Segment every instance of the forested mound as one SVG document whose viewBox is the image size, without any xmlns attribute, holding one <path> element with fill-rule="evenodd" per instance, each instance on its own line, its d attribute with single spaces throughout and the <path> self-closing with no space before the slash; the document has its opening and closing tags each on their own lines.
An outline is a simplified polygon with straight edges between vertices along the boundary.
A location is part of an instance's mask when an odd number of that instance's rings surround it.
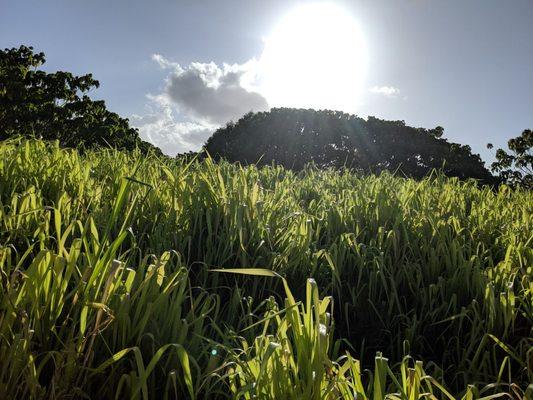
<svg viewBox="0 0 533 400">
<path fill-rule="evenodd" d="M 274 162 L 287 168 L 300 170 L 309 162 L 321 167 L 346 167 L 376 173 L 387 170 L 419 179 L 435 169 L 443 170 L 444 174 L 462 179 L 474 178 L 484 183 L 492 183 L 496 180 L 485 167 L 479 155 L 472 154 L 470 146 L 451 143 L 442 138 L 443 128 L 439 127 L 430 130 L 408 126 L 402 121 L 387 121 L 372 117 L 365 119 L 338 111 L 282 108 L 275 108 L 267 112 L 249 113 L 235 123 L 231 123 L 215 132 L 206 144 L 206 149 L 212 157 L 245 164 L 267 165 Z"/>
</svg>

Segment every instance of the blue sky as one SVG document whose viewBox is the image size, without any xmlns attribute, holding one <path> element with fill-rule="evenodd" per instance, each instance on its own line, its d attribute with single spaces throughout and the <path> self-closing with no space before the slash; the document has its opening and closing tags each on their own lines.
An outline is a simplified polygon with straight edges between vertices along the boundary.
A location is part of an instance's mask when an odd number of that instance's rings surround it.
<svg viewBox="0 0 533 400">
<path fill-rule="evenodd" d="M 214 128 L 252 109 L 258 110 L 277 105 L 255 81 L 266 45 L 287 14 L 315 2 L 282 0 L 214 1 L 202 0 L 28 1 L 0 0 L 0 46 L 4 48 L 27 44 L 47 54 L 46 70 L 67 70 L 78 74 L 93 73 L 102 85 L 91 96 L 106 100 L 110 109 L 128 118 L 139 127 L 144 138 L 150 139 L 169 153 L 198 149 Z M 442 125 L 449 140 L 469 145 L 488 162 L 493 158 L 485 147 L 489 141 L 502 148 L 508 139 L 533 126 L 533 0 L 445 0 L 368 0 L 326 1 L 348 15 L 357 25 L 366 49 L 366 72 L 356 104 L 344 110 L 363 116 L 372 115 L 382 118 L 405 120 L 407 124 L 429 128 Z M 334 67 L 314 71 L 308 87 L 335 76 L 335 82 L 349 81 L 348 69 L 338 69 Z M 340 66 L 346 59 L 332 57 Z M 276 102 L 290 92 L 278 94 Z M 359 60 L 356 48 L 352 53 Z"/>
</svg>

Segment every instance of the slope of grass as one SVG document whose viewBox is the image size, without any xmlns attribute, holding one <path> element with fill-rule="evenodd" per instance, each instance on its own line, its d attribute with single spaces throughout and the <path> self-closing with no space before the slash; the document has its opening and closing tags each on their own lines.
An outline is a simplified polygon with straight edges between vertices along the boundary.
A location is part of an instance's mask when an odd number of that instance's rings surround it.
<svg viewBox="0 0 533 400">
<path fill-rule="evenodd" d="M 207 161 L 189 163 L 106 150 L 82 154 L 38 141 L 0 142 L 0 398 L 285 398 L 289 399 L 316 398 L 476 398 L 504 392 L 514 398 L 533 395 L 533 365 L 533 193 L 502 188 L 496 191 L 436 175 L 420 182 L 387 175 L 362 177 L 348 172 L 320 171 L 310 168 L 298 174 L 276 167 L 257 169 Z"/>
</svg>

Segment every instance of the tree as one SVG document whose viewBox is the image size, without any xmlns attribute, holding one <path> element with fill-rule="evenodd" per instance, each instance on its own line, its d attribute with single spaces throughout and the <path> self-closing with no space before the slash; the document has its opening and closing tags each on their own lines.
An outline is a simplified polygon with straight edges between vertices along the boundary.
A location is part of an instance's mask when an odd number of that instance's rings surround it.
<svg viewBox="0 0 533 400">
<path fill-rule="evenodd" d="M 493 172 L 498 173 L 502 180 L 513 186 L 520 186 L 529 190 L 533 189 L 533 131 L 529 129 L 525 129 L 521 135 L 508 141 L 508 146 L 510 153 L 500 148 L 496 152 L 496 161 L 492 163 L 491 168 Z M 492 149 L 493 145 L 489 143 L 486 148 Z"/>
<path fill-rule="evenodd" d="M 48 73 L 39 69 L 46 61 L 44 53 L 34 53 L 32 47 L 21 46 L 0 51 L 0 141 L 18 135 L 53 140 L 57 139 L 65 147 L 85 147 L 104 146 L 125 149 L 139 148 L 144 152 L 153 149 L 160 154 L 160 150 L 148 143 L 141 140 L 137 130 L 129 126 L 128 120 L 108 110 L 104 101 L 92 101 L 87 94 L 91 89 L 99 87 L 99 82 L 90 75 L 76 76 L 68 72 L 58 71 L 54 73 Z"/>
<path fill-rule="evenodd" d="M 371 116 L 367 120 L 338 111 L 279 108 L 274 108 L 268 112 L 250 113 L 241 118 L 237 123 L 231 123 L 215 132 L 208 140 L 205 147 L 209 154 L 216 159 L 222 158 L 243 163 L 269 164 L 273 162 L 294 169 L 300 169 L 310 162 L 322 167 L 347 167 L 377 173 L 386 170 L 420 179 L 434 169 L 439 169 L 449 176 L 455 176 L 463 179 L 474 178 L 486 183 L 495 183 L 495 179 L 485 167 L 479 156 L 471 153 L 470 147 L 448 142 L 441 138 L 444 129 L 439 126 L 431 130 L 409 127 L 402 121 L 386 121 Z"/>
</svg>

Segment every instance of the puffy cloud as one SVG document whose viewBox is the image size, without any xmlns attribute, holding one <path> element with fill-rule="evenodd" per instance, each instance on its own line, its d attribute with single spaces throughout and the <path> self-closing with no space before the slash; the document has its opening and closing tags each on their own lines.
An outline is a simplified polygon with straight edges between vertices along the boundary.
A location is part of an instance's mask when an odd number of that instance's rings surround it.
<svg viewBox="0 0 533 400">
<path fill-rule="evenodd" d="M 251 87 L 253 81 L 254 69 L 256 62 L 252 60 L 244 64 L 237 64 L 231 65 L 225 64 L 221 67 L 213 63 L 191 63 L 188 67 L 183 68 L 157 55 L 157 62 L 166 68 L 173 67 L 173 71 L 168 77 L 164 93 L 178 108 L 181 113 L 197 121 L 220 125 L 239 118 L 249 111 L 262 111 L 268 109 L 268 104 L 265 98 Z"/>
<path fill-rule="evenodd" d="M 368 90 L 372 93 L 386 96 L 391 98 L 396 97 L 400 94 L 400 90 L 398 88 L 391 86 L 375 86 L 371 88 Z"/>
<path fill-rule="evenodd" d="M 130 120 L 131 124 L 139 129 L 141 138 L 159 147 L 166 154 L 174 156 L 179 153 L 190 151 L 198 151 L 207 139 L 215 130 L 216 126 L 189 121 L 177 121 L 175 113 L 172 106 L 162 96 L 149 96 L 150 103 L 147 107 L 147 113 L 143 115 L 131 115 Z"/>
<path fill-rule="evenodd" d="M 224 64 L 220 67 L 214 63 L 202 63 L 194 62 L 184 68 L 159 54 L 153 54 L 152 59 L 163 69 L 169 71 L 163 92 L 157 95 L 147 95 L 150 101 L 147 107 L 147 113 L 143 115 L 133 115 L 130 119 L 133 126 L 139 128 L 141 137 L 159 147 L 167 154 L 172 155 L 183 152 L 199 150 L 208 138 L 218 126 L 239 118 L 250 111 L 260 111 L 268 109 L 268 104 L 264 97 L 256 91 L 253 85 L 256 79 L 257 61 L 253 59 L 243 64 Z"/>
</svg>

